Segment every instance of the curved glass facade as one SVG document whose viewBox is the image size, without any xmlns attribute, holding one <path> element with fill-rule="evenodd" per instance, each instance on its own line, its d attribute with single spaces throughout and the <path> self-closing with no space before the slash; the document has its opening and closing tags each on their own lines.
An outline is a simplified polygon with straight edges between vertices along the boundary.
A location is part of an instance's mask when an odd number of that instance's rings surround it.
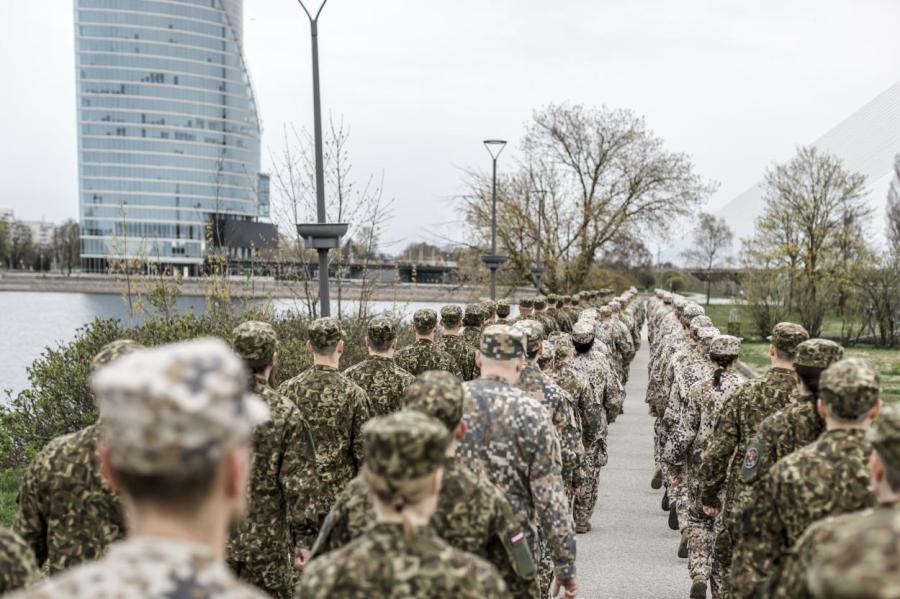
<svg viewBox="0 0 900 599">
<path fill-rule="evenodd" d="M 211 218 L 249 221 L 268 214 L 268 180 L 260 174 L 260 127 L 252 89 L 241 51 L 242 0 L 75 0 L 76 55 L 78 106 L 80 209 L 83 269 L 90 271 L 104 271 L 110 259 L 139 258 L 188 266 L 193 273 L 204 261 Z"/>
</svg>

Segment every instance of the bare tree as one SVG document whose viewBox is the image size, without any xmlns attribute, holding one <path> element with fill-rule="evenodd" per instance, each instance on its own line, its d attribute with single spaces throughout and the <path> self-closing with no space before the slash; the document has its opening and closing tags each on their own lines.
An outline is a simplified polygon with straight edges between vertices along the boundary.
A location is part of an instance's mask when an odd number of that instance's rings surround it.
<svg viewBox="0 0 900 599">
<path fill-rule="evenodd" d="M 890 251 L 895 255 L 900 254 L 900 155 L 896 155 L 894 165 L 894 178 L 891 183 L 888 194 L 887 211 L 887 229 L 886 233 Z"/>
<path fill-rule="evenodd" d="M 52 248 L 55 260 L 59 269 L 66 271 L 68 275 L 71 275 L 72 269 L 80 263 L 80 230 L 79 225 L 76 221 L 69 219 L 54 229 L 53 233 Z"/>
<path fill-rule="evenodd" d="M 723 259 L 731 250 L 734 235 L 724 219 L 708 213 L 700 213 L 693 232 L 693 239 L 694 247 L 683 252 L 683 257 L 689 265 L 699 266 L 705 272 L 706 294 L 706 306 L 710 303 L 712 272 L 714 268 L 722 265 Z"/>
</svg>

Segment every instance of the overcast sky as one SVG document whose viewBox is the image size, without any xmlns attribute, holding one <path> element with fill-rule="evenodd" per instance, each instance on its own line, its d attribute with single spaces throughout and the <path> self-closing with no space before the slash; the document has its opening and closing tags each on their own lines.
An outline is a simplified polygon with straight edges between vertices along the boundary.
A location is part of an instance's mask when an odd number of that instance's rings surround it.
<svg viewBox="0 0 900 599">
<path fill-rule="evenodd" d="M 384 239 L 395 252 L 409 242 L 438 235 L 457 237 L 453 198 L 462 192 L 460 167 L 489 168 L 489 157 L 480 142 L 487 137 L 507 138 L 514 147 L 533 108 L 559 101 L 632 108 L 674 149 L 692 154 L 699 173 L 721 184 L 709 208 L 722 205 L 758 181 L 767 164 L 790 157 L 796 145 L 811 142 L 896 81 L 900 72 L 899 0 L 558 0 L 554 2 L 527 0 L 329 0 L 319 27 L 324 110 L 344 119 L 352 128 L 351 149 L 356 175 L 385 171 L 385 194 L 397 201 Z M 77 216 L 77 178 L 73 12 L 71 0 L 0 0 L 0 132 L 0 207 L 13 207 L 20 218 L 58 220 Z M 311 124 L 309 27 L 295 0 L 245 0 L 245 47 L 263 121 L 263 164 L 266 171 L 270 153 L 279 153 L 284 124 Z M 508 149 L 499 162 L 501 169 L 515 157 Z"/>
</svg>

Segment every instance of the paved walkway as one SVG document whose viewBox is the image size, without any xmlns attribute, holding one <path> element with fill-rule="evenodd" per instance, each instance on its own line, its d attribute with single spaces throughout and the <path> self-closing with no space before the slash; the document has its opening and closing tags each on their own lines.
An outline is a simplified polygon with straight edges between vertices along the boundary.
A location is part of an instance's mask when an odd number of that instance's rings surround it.
<svg viewBox="0 0 900 599">
<path fill-rule="evenodd" d="M 647 380 L 648 347 L 645 338 L 640 350 L 632 363 L 624 413 L 609 429 L 609 463 L 601 472 L 599 501 L 592 521 L 593 531 L 578 537 L 578 574 L 582 591 L 578 597 L 613 599 L 680 599 L 688 597 L 691 583 L 685 561 L 676 557 L 679 535 L 667 527 L 665 513 L 660 510 L 662 491 L 653 491 L 649 486 L 653 474 L 652 421 L 644 402 Z"/>
</svg>

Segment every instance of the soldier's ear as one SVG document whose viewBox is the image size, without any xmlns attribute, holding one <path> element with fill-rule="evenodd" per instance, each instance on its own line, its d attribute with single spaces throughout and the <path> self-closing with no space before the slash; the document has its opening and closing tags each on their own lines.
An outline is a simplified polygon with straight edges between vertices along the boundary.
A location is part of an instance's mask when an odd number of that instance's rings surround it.
<svg viewBox="0 0 900 599">
<path fill-rule="evenodd" d="M 476 350 L 475 355 L 475 362 L 476 366 L 480 369 L 482 368 L 482 358 L 480 350 Z"/>
<path fill-rule="evenodd" d="M 868 415 L 868 419 L 871 421 L 875 420 L 880 414 L 882 409 L 883 404 L 880 398 L 873 407 L 869 411 Z"/>
<path fill-rule="evenodd" d="M 336 346 L 336 350 L 339 356 L 340 355 L 344 352 L 344 342 L 342 338 L 341 340 L 339 340 Z"/>
<path fill-rule="evenodd" d="M 396 338 L 394 338 L 391 344 L 390 349 L 392 350 L 396 350 L 398 345 L 398 339 Z"/>
<path fill-rule="evenodd" d="M 460 421 L 455 430 L 454 435 L 456 439 L 462 439 L 467 431 L 467 426 L 465 420 L 460 420 Z"/>
<path fill-rule="evenodd" d="M 101 474 L 104 480 L 112 491 L 116 494 L 120 494 L 121 488 L 115 476 L 115 473 L 110 463 L 109 454 L 109 448 L 103 445 L 99 445 L 96 450 L 96 458 L 100 467 Z"/>
</svg>

